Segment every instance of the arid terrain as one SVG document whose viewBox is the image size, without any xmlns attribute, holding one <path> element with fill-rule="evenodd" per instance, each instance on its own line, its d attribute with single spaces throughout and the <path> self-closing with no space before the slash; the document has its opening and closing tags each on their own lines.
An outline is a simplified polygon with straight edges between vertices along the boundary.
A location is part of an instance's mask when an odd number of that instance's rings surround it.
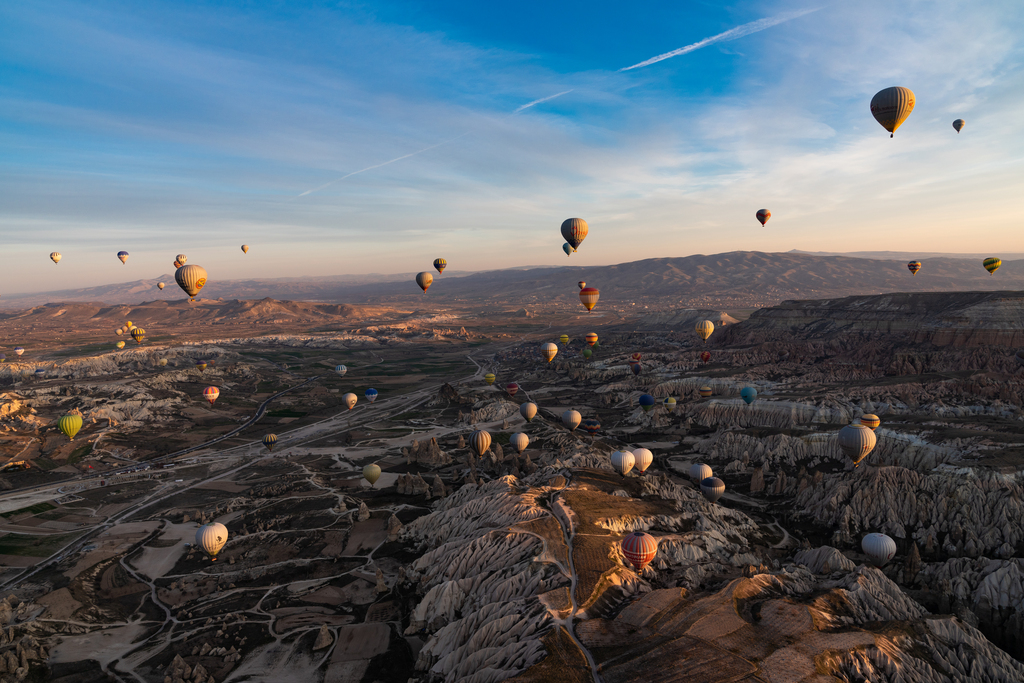
<svg viewBox="0 0 1024 683">
<path fill-rule="evenodd" d="M 841 283 L 820 260 L 830 297 L 765 303 L 742 289 L 708 288 L 726 306 L 678 304 L 610 293 L 590 315 L 575 302 L 517 291 L 500 304 L 433 289 L 424 297 L 345 304 L 254 300 L 105 305 L 68 302 L 10 311 L 0 318 L 0 489 L 0 680 L 170 682 L 278 681 L 367 682 L 627 681 L 878 682 L 1024 681 L 1024 384 L 1014 358 L 1024 317 L 1024 294 L 1001 291 L 849 295 L 859 282 Z M 868 412 L 880 416 L 876 447 L 858 468 L 836 446 L 837 431 Z M 638 573 L 619 549 L 623 536 L 642 529 L 659 541 L 654 562 Z M 225 524 L 230 538 L 215 563 L 193 545 L 199 523 Z M 611 451 L 643 447 L 655 453 L 647 473 L 615 474 Z M 896 558 L 877 569 L 861 551 L 861 538 L 874 531 L 896 540 Z M 687 474 L 694 463 L 707 463 L 726 484 L 725 496 L 711 504 Z M 114 330 L 129 320 L 148 331 L 145 341 L 116 351 Z M 55 422 L 74 407 L 85 417 L 83 429 L 70 443 Z M 567 409 L 601 423 L 595 435 L 562 424 Z M 469 448 L 474 430 L 489 431 L 492 445 L 481 458 Z M 718 327 L 705 345 L 692 330 L 704 318 Z M 383 470 L 373 487 L 360 474 L 373 462 Z M 519 407 L 531 400 L 540 412 L 527 424 Z M 589 331 L 600 335 L 589 359 L 582 354 Z M 213 407 L 201 398 L 206 385 L 221 389 Z M 558 342 L 558 355 L 548 364 L 538 349 Z M 530 438 L 522 453 L 511 445 L 518 431 Z M 360 397 L 352 411 L 341 403 L 346 391 Z M 750 405 L 738 397 L 745 386 L 758 390 Z M 279 438 L 272 453 L 260 441 L 270 432 Z M 657 401 L 646 413 L 638 403 L 643 393 Z M 363 396 L 370 386 L 380 393 L 372 405 Z M 626 361 L 641 353 L 639 375 Z"/>
</svg>

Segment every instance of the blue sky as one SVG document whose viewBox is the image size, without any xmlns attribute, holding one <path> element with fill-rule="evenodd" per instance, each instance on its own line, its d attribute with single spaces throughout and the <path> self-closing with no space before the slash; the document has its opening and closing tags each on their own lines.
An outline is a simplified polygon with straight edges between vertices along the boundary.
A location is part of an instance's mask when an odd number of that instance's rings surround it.
<svg viewBox="0 0 1024 683">
<path fill-rule="evenodd" d="M 457 271 L 535 264 L 590 264 L 736 250 L 897 250 L 1022 252 L 1024 213 L 1024 89 L 1022 35 L 1024 4 L 1017 2 L 653 2 L 649 3 L 443 2 L 25 2 L 0 4 L 0 228 L 5 245 L 0 293 L 88 286 L 168 274 L 175 254 L 183 252 L 218 279 L 422 270 L 440 255 Z M 873 92 L 892 84 L 911 87 L 918 106 L 893 140 L 869 115 Z M 627 72 L 620 69 L 767 17 L 778 24 Z M 587 218 L 592 234 L 571 260 L 562 255 L 558 226 L 570 215 Z M 762 206 L 774 213 L 765 229 L 753 217 Z M 969 123 L 958 137 L 950 123 L 959 116 Z M 114 256 L 121 248 L 133 254 L 125 267 Z M 46 258 L 55 249 L 65 257 L 57 267 Z M 519 106 L 570 91 L 514 114 Z"/>
</svg>

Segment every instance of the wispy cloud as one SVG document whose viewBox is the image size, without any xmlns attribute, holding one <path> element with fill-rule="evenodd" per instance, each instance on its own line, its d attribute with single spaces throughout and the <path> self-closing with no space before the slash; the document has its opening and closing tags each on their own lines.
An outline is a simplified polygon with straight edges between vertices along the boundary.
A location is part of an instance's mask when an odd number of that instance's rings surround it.
<svg viewBox="0 0 1024 683">
<path fill-rule="evenodd" d="M 571 89 L 556 94 L 535 100 L 516 108 L 512 113 L 514 115 L 519 113 L 522 111 L 544 102 L 549 101 L 567 94 L 574 91 Z"/>
<path fill-rule="evenodd" d="M 772 17 L 763 18 L 734 28 L 691 44 L 651 58 L 642 62 L 620 69 L 619 72 L 627 71 L 648 66 L 671 58 L 692 52 L 716 43 L 733 40 L 752 34 L 819 10 L 821 7 L 816 7 L 777 15 Z"/>
</svg>

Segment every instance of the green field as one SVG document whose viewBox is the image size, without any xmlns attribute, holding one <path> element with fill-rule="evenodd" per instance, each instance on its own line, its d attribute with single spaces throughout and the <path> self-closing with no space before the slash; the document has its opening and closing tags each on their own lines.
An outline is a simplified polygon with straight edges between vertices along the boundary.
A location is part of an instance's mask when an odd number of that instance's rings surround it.
<svg viewBox="0 0 1024 683">
<path fill-rule="evenodd" d="M 33 536 L 17 534 L 10 534 L 0 538 L 0 554 L 35 557 L 47 557 L 53 554 L 76 538 L 78 534 L 65 534 L 45 536 Z"/>
<path fill-rule="evenodd" d="M 56 506 L 44 502 L 16 510 L 0 513 L 0 517 L 7 519 L 19 516 L 23 514 L 37 514 L 55 509 Z"/>
</svg>

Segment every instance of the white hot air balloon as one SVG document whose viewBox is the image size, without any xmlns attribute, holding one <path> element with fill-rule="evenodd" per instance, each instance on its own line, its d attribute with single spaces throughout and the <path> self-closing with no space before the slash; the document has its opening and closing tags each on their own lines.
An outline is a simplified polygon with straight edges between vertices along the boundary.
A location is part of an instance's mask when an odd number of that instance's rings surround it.
<svg viewBox="0 0 1024 683">
<path fill-rule="evenodd" d="M 696 463 L 691 466 L 689 470 L 689 475 L 692 481 L 699 483 L 705 479 L 713 476 L 713 472 L 711 467 L 702 463 Z"/>
<path fill-rule="evenodd" d="M 228 529 L 222 524 L 214 521 L 214 523 L 203 525 L 197 530 L 195 538 L 196 544 L 203 551 L 215 562 L 216 556 L 225 545 L 228 538 Z"/>
<path fill-rule="evenodd" d="M 536 415 L 539 407 L 533 402 L 528 402 L 520 405 L 520 414 L 527 422 L 531 422 Z"/>
<path fill-rule="evenodd" d="M 840 448 L 851 460 L 855 467 L 872 451 L 876 444 L 876 437 L 874 432 L 863 424 L 857 423 L 845 426 L 838 432 L 838 443 Z"/>
<path fill-rule="evenodd" d="M 653 454 L 648 448 L 639 448 L 632 451 L 634 457 L 636 469 L 642 474 L 644 474 L 653 461 Z"/>
<path fill-rule="evenodd" d="M 610 457 L 613 469 L 623 477 L 630 472 L 634 466 L 634 457 L 632 453 L 628 451 L 614 451 Z"/>
<path fill-rule="evenodd" d="M 354 393 L 349 392 L 342 396 L 342 401 L 345 406 L 350 410 L 354 408 L 357 402 L 358 398 Z"/>
<path fill-rule="evenodd" d="M 869 533 L 862 540 L 862 549 L 865 554 L 875 566 L 881 567 L 888 563 L 895 555 L 897 548 L 893 539 L 886 535 L 881 533 Z"/>
<path fill-rule="evenodd" d="M 521 453 L 529 446 L 529 437 L 523 433 L 516 433 L 511 435 L 510 440 L 510 444 L 516 449 L 517 453 Z"/>
<path fill-rule="evenodd" d="M 721 479 L 711 476 L 701 481 L 700 485 L 702 494 L 710 502 L 714 503 L 718 501 L 725 492 L 725 484 Z"/>
<path fill-rule="evenodd" d="M 582 419 L 581 414 L 577 411 L 569 409 L 562 413 L 561 419 L 564 425 L 571 431 L 575 430 L 580 424 Z"/>
</svg>

